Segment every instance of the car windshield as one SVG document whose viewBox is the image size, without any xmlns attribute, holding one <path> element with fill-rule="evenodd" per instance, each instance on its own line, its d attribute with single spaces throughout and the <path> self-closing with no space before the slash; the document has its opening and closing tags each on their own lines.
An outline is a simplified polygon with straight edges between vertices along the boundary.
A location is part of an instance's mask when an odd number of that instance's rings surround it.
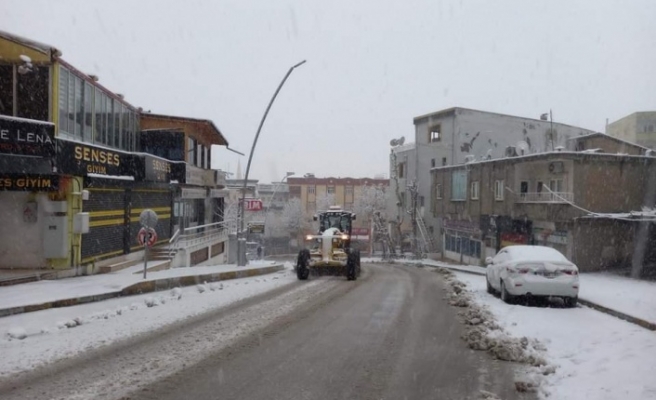
<svg viewBox="0 0 656 400">
<path fill-rule="evenodd" d="M 0 0 L 0 400 L 355 399 L 656 400 L 656 0 Z"/>
</svg>

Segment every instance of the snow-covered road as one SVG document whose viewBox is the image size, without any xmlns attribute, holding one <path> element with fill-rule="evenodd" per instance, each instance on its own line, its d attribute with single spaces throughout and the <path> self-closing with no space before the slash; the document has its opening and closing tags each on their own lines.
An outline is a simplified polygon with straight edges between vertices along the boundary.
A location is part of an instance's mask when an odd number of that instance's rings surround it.
<svg viewBox="0 0 656 400">
<path fill-rule="evenodd" d="M 556 372 L 546 377 L 539 394 L 544 398 L 563 400 L 593 399 L 598 400 L 637 400 L 656 399 L 656 333 L 586 307 L 579 307 L 574 309 L 530 307 L 504 304 L 500 299 L 486 293 L 485 277 L 455 271 L 456 278 L 465 283 L 474 300 L 490 310 L 504 330 L 512 336 L 538 339 L 547 349 L 545 357 L 550 364 L 556 366 Z"/>
<path fill-rule="evenodd" d="M 277 288 L 297 280 L 289 263 L 285 270 L 278 273 L 249 278 L 231 280 L 141 295 L 119 298 L 77 306 L 52 309 L 0 318 L 0 352 L 2 359 L 0 366 L 0 378 L 22 371 L 33 369 L 40 365 L 72 357 L 89 349 L 94 349 L 184 320 L 192 317 Z"/>
</svg>

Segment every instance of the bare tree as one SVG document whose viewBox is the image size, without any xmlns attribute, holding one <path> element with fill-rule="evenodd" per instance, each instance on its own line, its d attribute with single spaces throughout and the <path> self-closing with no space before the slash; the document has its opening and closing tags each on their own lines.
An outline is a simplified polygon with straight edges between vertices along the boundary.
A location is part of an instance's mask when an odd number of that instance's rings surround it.
<svg viewBox="0 0 656 400">
<path fill-rule="evenodd" d="M 375 212 L 380 212 L 384 217 L 386 212 L 386 196 L 384 188 L 381 186 L 364 186 L 362 190 L 362 194 L 355 199 L 354 210 L 359 217 L 367 220 L 371 220 Z"/>
<path fill-rule="evenodd" d="M 326 193 L 319 196 L 317 197 L 316 202 L 317 211 L 323 211 L 328 210 L 330 206 L 332 206 L 336 205 L 335 202 L 335 195 Z"/>
<path fill-rule="evenodd" d="M 301 230 L 305 227 L 305 220 L 301 202 L 300 198 L 291 198 L 285 205 L 282 212 L 282 216 L 280 220 L 280 226 L 285 228 L 291 233 L 295 233 Z"/>
</svg>

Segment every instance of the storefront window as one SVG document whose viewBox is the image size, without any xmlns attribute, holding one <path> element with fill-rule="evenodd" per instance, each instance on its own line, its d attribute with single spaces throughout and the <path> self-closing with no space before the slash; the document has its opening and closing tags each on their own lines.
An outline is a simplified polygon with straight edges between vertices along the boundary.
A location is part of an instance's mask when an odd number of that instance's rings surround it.
<svg viewBox="0 0 656 400">
<path fill-rule="evenodd" d="M 24 118 L 46 121 L 48 120 L 49 111 L 49 67 L 45 66 L 33 66 L 31 70 L 24 73 L 17 72 L 16 76 L 17 80 L 16 89 L 16 116 Z"/>
<path fill-rule="evenodd" d="M 13 65 L 0 65 L 0 114 L 12 116 L 13 114 Z"/>
<path fill-rule="evenodd" d="M 105 129 L 106 119 L 104 113 L 104 103 L 105 97 L 100 89 L 96 88 L 95 92 L 95 128 L 94 141 L 97 143 L 103 143 L 103 136 Z"/>
<path fill-rule="evenodd" d="M 69 72 L 64 68 L 60 68 L 59 87 L 59 128 L 60 132 L 68 132 L 68 102 Z"/>
<path fill-rule="evenodd" d="M 93 114 L 94 88 L 89 83 L 85 83 L 84 88 L 84 108 L 83 131 L 83 137 L 84 141 L 89 142 L 93 142 Z"/>
</svg>

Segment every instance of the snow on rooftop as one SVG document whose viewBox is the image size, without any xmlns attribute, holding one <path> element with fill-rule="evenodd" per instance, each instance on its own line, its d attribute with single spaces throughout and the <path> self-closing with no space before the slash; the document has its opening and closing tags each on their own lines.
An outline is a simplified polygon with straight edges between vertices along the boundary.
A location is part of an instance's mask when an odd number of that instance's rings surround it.
<svg viewBox="0 0 656 400">
<path fill-rule="evenodd" d="M 582 218 L 603 218 L 608 219 L 631 220 L 656 220 L 656 208 L 653 209 L 649 208 L 644 208 L 640 211 L 634 211 L 615 213 L 589 213 Z"/>
<path fill-rule="evenodd" d="M 53 125 L 54 127 L 54 123 L 47 121 L 37 120 L 24 118 L 5 115 L 0 115 L 0 119 L 5 119 L 17 121 L 22 122 L 27 122 L 35 124 Z"/>
<path fill-rule="evenodd" d="M 567 151 L 549 151 L 547 152 L 535 153 L 518 156 L 496 158 L 480 160 L 464 164 L 460 164 L 441 166 L 430 168 L 431 171 L 436 170 L 456 168 L 485 163 L 504 161 L 515 160 L 526 161 L 532 158 L 538 158 L 549 155 L 554 156 L 580 156 L 585 152 Z M 653 159 L 653 157 L 644 155 L 623 155 L 608 153 L 587 153 L 600 157 L 617 158 L 648 159 Z"/>
<path fill-rule="evenodd" d="M 112 175 L 108 175 L 92 173 L 88 173 L 87 176 L 93 178 L 113 179 L 120 180 L 133 181 L 135 180 L 133 176 L 128 176 Z"/>
</svg>

